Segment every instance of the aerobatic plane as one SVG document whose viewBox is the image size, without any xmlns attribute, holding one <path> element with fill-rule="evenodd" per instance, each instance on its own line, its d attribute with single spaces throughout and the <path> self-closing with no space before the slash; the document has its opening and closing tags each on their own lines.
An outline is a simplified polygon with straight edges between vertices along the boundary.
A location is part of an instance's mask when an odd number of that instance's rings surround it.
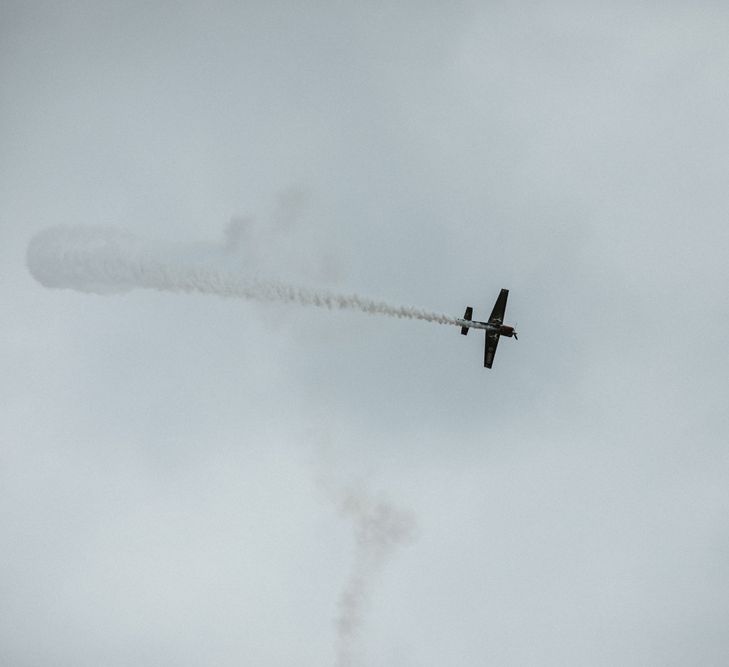
<svg viewBox="0 0 729 667">
<path fill-rule="evenodd" d="M 467 306 L 463 319 L 457 319 L 456 323 L 461 326 L 461 335 L 467 335 L 469 328 L 485 329 L 485 344 L 484 367 L 491 368 L 500 336 L 513 337 L 518 340 L 517 333 L 514 328 L 503 324 L 508 295 L 508 289 L 501 289 L 488 321 L 484 322 L 472 320 L 473 308 Z"/>
</svg>

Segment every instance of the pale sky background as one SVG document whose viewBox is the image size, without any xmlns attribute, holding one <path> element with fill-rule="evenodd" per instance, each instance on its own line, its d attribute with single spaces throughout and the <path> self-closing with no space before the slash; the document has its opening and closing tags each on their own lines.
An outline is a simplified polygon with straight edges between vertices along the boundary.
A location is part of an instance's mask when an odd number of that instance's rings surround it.
<svg viewBox="0 0 729 667">
<path fill-rule="evenodd" d="M 336 665 L 338 601 L 358 558 L 353 521 L 338 510 L 334 489 L 353 489 L 413 517 L 413 535 L 393 549 L 371 582 L 351 666 L 606 665 L 729 665 L 729 356 L 727 352 L 729 259 L 729 10 L 724 3 L 251 2 L 247 3 L 4 2 L 0 14 L 0 520 L 0 663 L 17 666 Z M 467 304 L 486 317 L 500 288 L 511 289 L 507 321 L 518 324 L 520 341 L 502 339 L 492 372 L 482 368 L 483 336 L 440 325 L 297 307 L 139 291 L 104 297 L 44 288 L 29 275 L 24 256 L 32 235 L 51 225 L 98 225 L 170 242 L 221 242 L 229 220 L 251 217 L 240 260 L 264 275 L 461 316 Z"/>
</svg>

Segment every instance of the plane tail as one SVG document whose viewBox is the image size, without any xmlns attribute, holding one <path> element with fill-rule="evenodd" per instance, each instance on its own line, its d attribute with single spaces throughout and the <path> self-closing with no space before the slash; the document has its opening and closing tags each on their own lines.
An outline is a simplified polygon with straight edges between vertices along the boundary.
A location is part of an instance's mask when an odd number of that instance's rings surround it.
<svg viewBox="0 0 729 667">
<path fill-rule="evenodd" d="M 467 321 L 471 321 L 473 313 L 473 307 L 468 306 L 465 311 L 463 319 Z M 468 333 L 469 327 L 461 327 L 461 335 L 467 335 Z"/>
</svg>

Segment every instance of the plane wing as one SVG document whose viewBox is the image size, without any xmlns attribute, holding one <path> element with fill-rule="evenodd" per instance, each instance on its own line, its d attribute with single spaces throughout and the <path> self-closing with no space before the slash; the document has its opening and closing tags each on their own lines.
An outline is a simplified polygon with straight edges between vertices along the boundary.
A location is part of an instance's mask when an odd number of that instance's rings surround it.
<svg viewBox="0 0 729 667">
<path fill-rule="evenodd" d="M 509 291 L 508 289 L 501 289 L 500 293 L 497 299 L 489 319 L 488 322 L 492 324 L 496 323 L 503 324 Z"/>
<path fill-rule="evenodd" d="M 485 343 L 484 366 L 489 369 L 492 368 L 493 361 L 498 343 L 500 337 L 498 333 L 488 333 L 487 331 L 485 338 Z"/>
</svg>

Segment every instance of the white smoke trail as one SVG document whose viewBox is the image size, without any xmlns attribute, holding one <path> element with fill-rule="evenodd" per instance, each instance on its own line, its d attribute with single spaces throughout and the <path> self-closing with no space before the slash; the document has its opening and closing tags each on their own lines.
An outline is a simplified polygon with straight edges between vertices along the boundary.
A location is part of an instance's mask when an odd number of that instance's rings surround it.
<svg viewBox="0 0 729 667">
<path fill-rule="evenodd" d="M 349 577 L 338 601 L 336 661 L 336 667 L 354 667 L 357 663 L 357 642 L 362 626 L 374 580 L 382 569 L 392 551 L 399 545 L 413 539 L 415 524 L 414 516 L 397 509 L 383 500 L 375 501 L 361 491 L 350 489 L 342 495 L 340 511 L 352 521 L 356 540 L 354 563 Z"/>
<path fill-rule="evenodd" d="M 45 286 L 105 294 L 123 292 L 137 287 L 174 292 L 198 293 L 271 302 L 287 302 L 332 309 L 351 309 L 370 314 L 426 321 L 449 325 L 457 324 L 454 318 L 413 307 L 392 305 L 353 294 L 347 295 L 276 282 L 251 279 L 230 261 L 230 255 L 219 251 L 213 253 L 208 245 L 204 254 L 201 247 L 145 242 L 126 232 L 93 227 L 58 227 L 45 230 L 31 240 L 27 253 L 27 264 L 32 275 Z"/>
</svg>

